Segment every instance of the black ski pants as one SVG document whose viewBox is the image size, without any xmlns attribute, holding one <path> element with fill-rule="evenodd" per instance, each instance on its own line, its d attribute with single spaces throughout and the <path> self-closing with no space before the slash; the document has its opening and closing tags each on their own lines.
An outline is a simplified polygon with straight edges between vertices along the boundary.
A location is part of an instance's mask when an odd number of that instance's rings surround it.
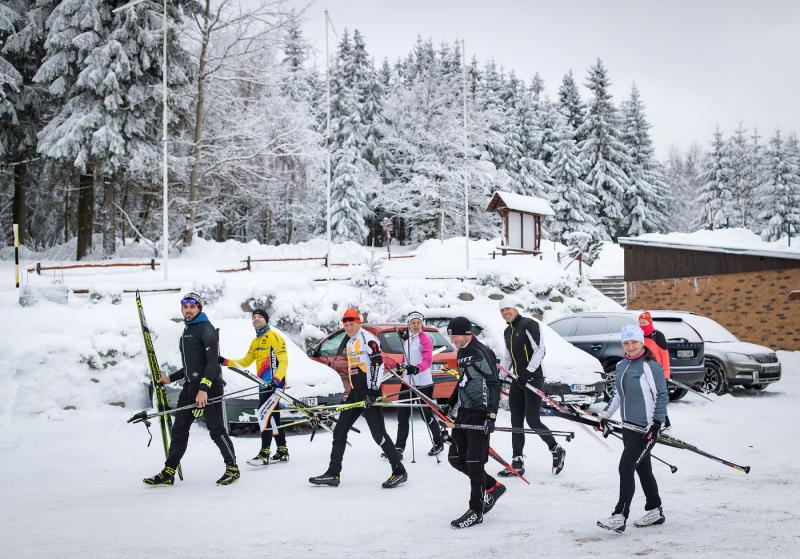
<svg viewBox="0 0 800 559">
<path fill-rule="evenodd" d="M 207 405 L 203 410 L 203 415 L 211 438 L 218 447 L 226 465 L 236 465 L 236 460 L 233 445 L 227 433 L 224 419 L 223 408 L 224 402 L 218 402 Z M 176 411 L 171 434 L 171 442 L 168 456 L 165 465 L 172 468 L 177 468 L 187 448 L 190 428 L 195 418 L 193 413 L 195 409 Z M 178 400 L 178 407 L 194 404 L 197 396 L 197 388 L 185 383 Z M 208 391 L 208 399 L 223 396 L 223 388 L 215 383 Z"/>
<path fill-rule="evenodd" d="M 393 474 L 405 473 L 405 471 L 396 449 L 386 431 L 382 409 L 378 407 L 370 407 L 368 408 L 356 408 L 345 410 L 339 414 L 333 432 L 333 440 L 329 466 L 327 473 L 338 476 L 341 472 L 343 456 L 346 448 L 348 431 L 360 416 L 364 416 L 373 439 L 382 449 L 391 464 Z M 352 389 L 344 403 L 359 402 L 365 400 L 365 392 Z"/>
<path fill-rule="evenodd" d="M 452 429 L 451 444 L 448 454 L 448 459 L 452 467 L 468 476 L 470 483 L 469 509 L 478 512 L 483 512 L 483 498 L 487 487 L 491 487 L 496 484 L 496 480 L 486 472 L 484 466 L 488 459 L 488 451 L 490 444 L 490 436 L 482 431 L 461 429 Z M 460 408 L 457 415 L 456 423 L 484 426 L 486 418 L 486 411 Z"/>
<path fill-rule="evenodd" d="M 509 389 L 509 401 L 511 416 L 511 425 L 515 428 L 523 428 L 525 419 L 531 429 L 548 429 L 540 420 L 541 398 L 525 386 L 524 381 L 520 380 L 512 383 Z M 512 433 L 512 456 L 522 456 L 525 442 L 525 433 Z M 543 390 L 544 382 L 544 376 L 530 377 L 528 381 L 539 390 Z M 558 446 L 555 438 L 550 435 L 539 435 L 551 450 Z"/>
<path fill-rule="evenodd" d="M 646 441 L 643 434 L 626 430 L 622 431 L 624 448 L 619 464 L 620 487 L 619 494 L 619 500 L 614 510 L 614 514 L 622 514 L 627 518 L 629 514 L 631 504 L 635 490 L 635 482 L 634 473 L 638 474 L 646 499 L 645 510 L 651 510 L 662 505 L 656 481 L 652 471 L 650 450 L 642 461 L 637 467 L 636 462 L 646 445 Z"/>
<path fill-rule="evenodd" d="M 423 407 L 419 408 L 404 407 L 398 410 L 398 426 L 396 444 L 397 447 L 403 449 L 405 448 L 409 430 L 409 423 L 411 414 L 421 413 L 431 434 L 434 446 L 440 446 L 442 443 L 442 437 L 438 422 L 434 416 L 430 408 L 423 404 Z M 429 386 L 419 387 L 419 391 L 432 399 L 433 398 L 434 384 Z M 408 390 L 399 392 L 399 399 L 406 399 L 416 397 L 412 391 Z M 420 398 L 416 401 L 421 403 Z"/>
<path fill-rule="evenodd" d="M 270 422 L 266 429 L 261 432 L 261 450 L 270 450 L 273 435 L 272 425 L 274 420 L 275 426 L 280 426 L 281 422 L 280 413 L 277 409 L 272 412 Z M 283 429 L 278 429 L 278 434 L 274 436 L 277 446 L 286 446 L 286 436 Z M 273 391 L 267 391 L 259 392 L 259 407 L 265 403 L 272 395 Z"/>
</svg>

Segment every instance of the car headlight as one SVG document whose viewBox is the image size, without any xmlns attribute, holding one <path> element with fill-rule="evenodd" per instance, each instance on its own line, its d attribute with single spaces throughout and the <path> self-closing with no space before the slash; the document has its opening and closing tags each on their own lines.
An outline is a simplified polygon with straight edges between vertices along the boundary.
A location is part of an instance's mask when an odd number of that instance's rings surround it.
<svg viewBox="0 0 800 559">
<path fill-rule="evenodd" d="M 746 354 L 738 353 L 727 353 L 726 355 L 729 361 L 733 363 L 741 364 L 746 365 L 751 365 L 756 363 L 755 359 L 751 356 Z"/>
</svg>

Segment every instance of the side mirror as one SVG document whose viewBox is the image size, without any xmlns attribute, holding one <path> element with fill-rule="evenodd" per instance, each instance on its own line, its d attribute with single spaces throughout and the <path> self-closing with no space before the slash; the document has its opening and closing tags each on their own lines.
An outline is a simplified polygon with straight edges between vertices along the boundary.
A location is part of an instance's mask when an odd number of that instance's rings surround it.
<svg viewBox="0 0 800 559">
<path fill-rule="evenodd" d="M 306 352 L 309 357 L 315 357 L 317 354 L 316 349 L 314 348 L 308 348 Z"/>
</svg>

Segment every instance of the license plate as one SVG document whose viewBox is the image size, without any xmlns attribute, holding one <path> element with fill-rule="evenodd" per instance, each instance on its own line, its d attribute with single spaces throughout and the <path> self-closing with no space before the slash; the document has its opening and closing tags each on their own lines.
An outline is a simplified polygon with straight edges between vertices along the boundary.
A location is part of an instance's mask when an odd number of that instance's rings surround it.
<svg viewBox="0 0 800 559">
<path fill-rule="evenodd" d="M 677 350 L 676 354 L 678 359 L 690 359 L 694 357 L 694 351 L 692 350 Z"/>
<path fill-rule="evenodd" d="M 314 406 L 318 405 L 318 398 L 316 397 L 305 397 L 300 400 L 305 404 L 309 406 Z"/>
<path fill-rule="evenodd" d="M 578 392 L 582 393 L 587 392 L 592 392 L 594 391 L 594 387 L 590 385 L 578 384 L 572 384 L 570 389 L 574 392 Z"/>
<path fill-rule="evenodd" d="M 443 372 L 445 369 L 445 364 L 441 363 L 433 363 L 431 366 L 431 371 L 434 372 Z"/>
</svg>

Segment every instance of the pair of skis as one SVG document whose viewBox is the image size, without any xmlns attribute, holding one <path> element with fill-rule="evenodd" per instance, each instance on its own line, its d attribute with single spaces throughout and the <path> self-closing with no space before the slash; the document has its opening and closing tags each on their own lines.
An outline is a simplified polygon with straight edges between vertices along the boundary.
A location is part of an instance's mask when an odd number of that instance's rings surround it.
<svg viewBox="0 0 800 559">
<path fill-rule="evenodd" d="M 160 367 L 155 352 L 149 327 L 146 321 L 139 290 L 136 290 L 136 300 L 139 318 L 149 365 L 152 394 L 156 404 L 164 449 L 165 457 L 168 457 L 169 451 L 172 422 L 167 395 L 163 385 L 158 382 L 161 378 Z M 180 463 L 176 469 L 179 478 L 183 481 L 183 473 Z M 147 424 L 149 433 L 149 424 Z"/>
</svg>

